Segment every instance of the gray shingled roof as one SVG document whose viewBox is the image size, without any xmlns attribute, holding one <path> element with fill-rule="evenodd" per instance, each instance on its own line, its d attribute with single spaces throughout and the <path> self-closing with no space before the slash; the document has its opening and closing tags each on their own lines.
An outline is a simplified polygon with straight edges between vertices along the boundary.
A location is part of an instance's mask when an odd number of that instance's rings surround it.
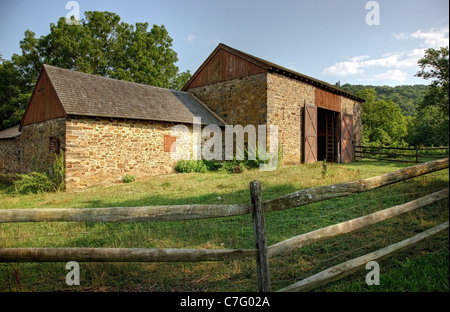
<svg viewBox="0 0 450 312">
<path fill-rule="evenodd" d="M 48 65 L 43 65 L 67 115 L 149 120 L 185 123 L 192 123 L 194 115 L 201 117 L 202 124 L 210 124 L 223 125 L 222 121 L 200 101 L 189 93 L 134 83 L 122 81 L 60 68 Z"/>
<path fill-rule="evenodd" d="M 19 125 L 13 127 L 0 131 L 0 140 L 5 139 L 11 139 L 19 137 L 21 134 L 19 131 Z"/>
</svg>

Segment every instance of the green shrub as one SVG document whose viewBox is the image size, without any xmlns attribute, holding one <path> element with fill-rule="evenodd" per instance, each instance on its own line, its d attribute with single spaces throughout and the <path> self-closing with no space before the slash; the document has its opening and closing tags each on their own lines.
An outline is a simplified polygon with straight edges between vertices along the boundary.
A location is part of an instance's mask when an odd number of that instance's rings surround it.
<svg viewBox="0 0 450 312">
<path fill-rule="evenodd" d="M 9 174 L 0 173 L 0 182 L 6 182 L 4 183 L 13 184 L 15 180 L 16 181 L 20 179 L 20 176 L 18 174 L 8 173 Z"/>
<path fill-rule="evenodd" d="M 23 194 L 34 193 L 53 192 L 60 191 L 65 189 L 65 171 L 64 154 L 62 150 L 60 150 L 59 154 L 54 154 L 54 158 L 51 169 L 50 173 L 42 172 L 38 172 L 34 171 L 29 174 L 17 174 L 15 179 L 13 182 L 16 193 Z"/>
<path fill-rule="evenodd" d="M 220 161 L 214 160 L 202 160 L 204 165 L 206 166 L 207 170 L 207 171 L 211 172 L 218 171 L 221 167 L 222 165 Z"/>
<path fill-rule="evenodd" d="M 14 182 L 15 191 L 20 194 L 39 193 L 56 191 L 57 189 L 54 182 L 52 180 L 47 174 L 37 172 L 33 172 L 29 174 L 19 174 L 20 179 L 15 181 Z"/>
<path fill-rule="evenodd" d="M 244 160 L 237 160 L 235 155 L 232 160 L 221 161 L 213 160 L 181 160 L 177 162 L 175 169 L 176 171 L 181 173 L 200 172 L 208 172 L 219 171 L 229 173 L 241 173 L 249 169 L 259 168 L 260 164 L 267 163 L 271 160 L 263 161 L 257 148 L 255 152 L 245 149 L 243 155 L 244 153 Z M 278 164 L 282 164 L 281 163 L 283 156 L 283 150 L 281 146 L 278 150 Z M 249 155 L 255 155 L 255 159 L 249 159 Z"/>
<path fill-rule="evenodd" d="M 240 161 L 234 160 L 232 161 L 225 161 L 221 163 L 221 167 L 219 171 L 223 171 L 229 173 L 240 173 L 244 172 L 247 168 L 245 165 L 245 161 Z"/>
<path fill-rule="evenodd" d="M 124 183 L 130 183 L 135 181 L 136 177 L 132 175 L 127 174 L 125 175 L 121 178 L 121 182 Z"/>
<path fill-rule="evenodd" d="M 175 169 L 178 172 L 182 173 L 201 172 L 203 173 L 208 171 L 208 169 L 206 165 L 203 160 L 181 160 L 177 162 Z"/>
</svg>

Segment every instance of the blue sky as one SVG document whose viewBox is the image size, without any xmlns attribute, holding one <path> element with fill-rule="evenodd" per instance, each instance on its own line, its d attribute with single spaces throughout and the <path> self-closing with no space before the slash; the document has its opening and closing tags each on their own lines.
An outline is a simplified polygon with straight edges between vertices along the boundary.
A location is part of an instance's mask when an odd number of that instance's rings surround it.
<svg viewBox="0 0 450 312">
<path fill-rule="evenodd" d="M 370 4 L 367 8 L 368 0 L 270 0 L 152 0 L 148 1 L 130 0 L 126 1 L 110 0 L 78 0 L 81 18 L 85 17 L 84 11 L 108 11 L 116 13 L 127 23 L 146 22 L 150 24 L 165 25 L 173 39 L 173 48 L 178 54 L 178 65 L 181 71 L 189 70 L 193 73 L 202 63 L 220 42 L 301 73 L 332 83 L 336 82 L 358 84 L 387 85 L 424 84 L 429 83 L 413 75 L 417 72 L 417 60 L 421 58 L 426 48 L 436 48 L 449 45 L 449 0 L 376 0 L 379 7 L 379 25 L 368 25 L 366 20 L 375 21 L 376 8 Z M 20 53 L 19 43 L 28 28 L 38 36 L 49 34 L 49 23 L 56 23 L 60 17 L 65 17 L 71 10 L 66 8 L 67 0 L 0 0 L 0 52 L 6 60 L 14 53 Z"/>
</svg>

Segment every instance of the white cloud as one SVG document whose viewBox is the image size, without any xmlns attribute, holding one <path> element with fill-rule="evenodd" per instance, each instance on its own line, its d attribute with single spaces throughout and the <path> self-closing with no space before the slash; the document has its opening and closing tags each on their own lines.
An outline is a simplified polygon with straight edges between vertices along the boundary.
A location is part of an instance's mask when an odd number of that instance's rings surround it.
<svg viewBox="0 0 450 312">
<path fill-rule="evenodd" d="M 322 72 L 327 75 L 342 76 L 347 76 L 351 75 L 362 74 L 363 70 L 359 67 L 361 67 L 359 62 L 357 61 L 348 61 L 344 62 L 340 62 L 334 65 L 327 68 Z"/>
<path fill-rule="evenodd" d="M 424 56 L 426 48 L 436 48 L 449 45 L 449 25 L 438 29 L 432 28 L 427 31 L 419 30 L 410 34 L 405 33 L 393 34 L 397 40 L 416 39 L 422 40 L 418 47 L 410 50 L 403 51 L 384 54 L 379 57 L 372 57 L 368 55 L 355 56 L 343 61 L 328 67 L 323 70 L 323 74 L 343 77 L 354 75 L 363 75 L 367 76 L 363 80 L 369 81 L 382 80 L 389 80 L 403 82 L 407 80 L 408 76 L 405 70 L 413 71 L 417 67 L 418 61 Z M 382 73 L 374 74 L 380 72 L 382 68 Z"/>
<path fill-rule="evenodd" d="M 420 46 L 427 48 L 437 48 L 449 45 L 449 26 L 447 26 L 442 28 L 438 29 L 433 28 L 427 31 L 418 30 L 410 35 L 412 38 L 419 39 L 423 40 L 425 42 Z"/>
<path fill-rule="evenodd" d="M 189 34 L 187 38 L 186 39 L 188 42 L 192 42 L 196 37 L 192 34 Z"/>
<path fill-rule="evenodd" d="M 350 58 L 348 61 L 339 62 L 331 66 L 324 69 L 323 74 L 338 76 L 347 76 L 351 75 L 364 74 L 366 69 L 381 68 L 397 69 L 406 68 L 410 68 L 416 66 L 418 60 L 424 55 L 415 50 L 412 51 L 388 54 L 378 58 L 370 58 L 370 56 L 358 56 Z"/>
<path fill-rule="evenodd" d="M 394 37 L 399 40 L 410 39 L 410 38 L 422 40 L 424 42 L 419 45 L 425 48 L 437 48 L 449 45 L 449 25 L 438 29 L 432 28 L 426 31 L 422 30 L 417 30 L 416 32 L 409 34 L 406 33 L 394 34 Z"/>
<path fill-rule="evenodd" d="M 364 61 L 360 64 L 362 68 L 374 67 L 378 67 L 397 68 L 395 69 L 404 68 L 409 68 L 413 67 L 417 65 L 417 61 L 424 55 L 424 51 L 420 49 L 414 49 L 409 51 L 403 52 L 394 53 L 383 55 L 382 57 L 368 60 Z"/>
<path fill-rule="evenodd" d="M 407 80 L 408 76 L 408 74 L 400 70 L 396 69 L 394 70 L 389 70 L 383 73 L 377 74 L 374 76 L 374 80 L 386 80 L 397 81 L 401 83 Z"/>
<path fill-rule="evenodd" d="M 398 34 L 394 34 L 394 37 L 399 40 L 406 39 L 408 38 L 408 34 L 404 33 L 400 33 Z"/>
<path fill-rule="evenodd" d="M 364 55 L 362 56 L 356 56 L 349 59 L 352 62 L 358 62 L 363 61 L 371 58 L 370 57 L 369 55 Z"/>
</svg>

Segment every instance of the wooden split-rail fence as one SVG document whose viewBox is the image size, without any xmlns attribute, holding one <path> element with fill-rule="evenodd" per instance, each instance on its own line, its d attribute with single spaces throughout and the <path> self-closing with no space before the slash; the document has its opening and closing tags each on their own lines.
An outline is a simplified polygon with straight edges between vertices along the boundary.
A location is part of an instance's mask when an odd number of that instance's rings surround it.
<svg viewBox="0 0 450 312">
<path fill-rule="evenodd" d="M 300 190 L 278 198 L 262 201 L 262 187 L 258 181 L 252 181 L 250 185 L 251 205 L 186 205 L 139 207 L 85 208 L 58 208 L 10 209 L 0 210 L 0 223 L 21 222 L 146 222 L 187 220 L 224 217 L 253 214 L 253 221 L 255 249 L 175 249 L 153 248 L 0 248 L 0 262 L 66 262 L 70 261 L 85 262 L 199 262 L 203 261 L 256 260 L 259 292 L 271 292 L 271 287 L 269 258 L 286 253 L 321 240 L 357 230 L 419 208 L 448 197 L 449 189 L 447 188 L 403 204 L 297 236 L 268 247 L 265 226 L 265 213 L 283 210 L 372 190 L 434 172 L 449 168 L 449 159 L 446 158 L 417 165 L 374 177 L 351 182 Z M 282 289 L 279 291 L 307 291 L 339 279 L 363 268 L 366 263 L 383 259 L 395 253 L 411 247 L 448 229 L 450 225 L 446 222 L 420 234 L 385 248 L 340 264 Z"/>
<path fill-rule="evenodd" d="M 440 159 L 449 157 L 449 147 L 421 147 L 417 146 L 413 148 L 396 147 L 376 146 L 362 146 L 354 145 L 354 154 L 355 158 L 360 159 L 364 158 L 371 159 L 375 159 L 379 161 L 404 162 L 413 162 L 417 163 L 435 159 Z"/>
</svg>

